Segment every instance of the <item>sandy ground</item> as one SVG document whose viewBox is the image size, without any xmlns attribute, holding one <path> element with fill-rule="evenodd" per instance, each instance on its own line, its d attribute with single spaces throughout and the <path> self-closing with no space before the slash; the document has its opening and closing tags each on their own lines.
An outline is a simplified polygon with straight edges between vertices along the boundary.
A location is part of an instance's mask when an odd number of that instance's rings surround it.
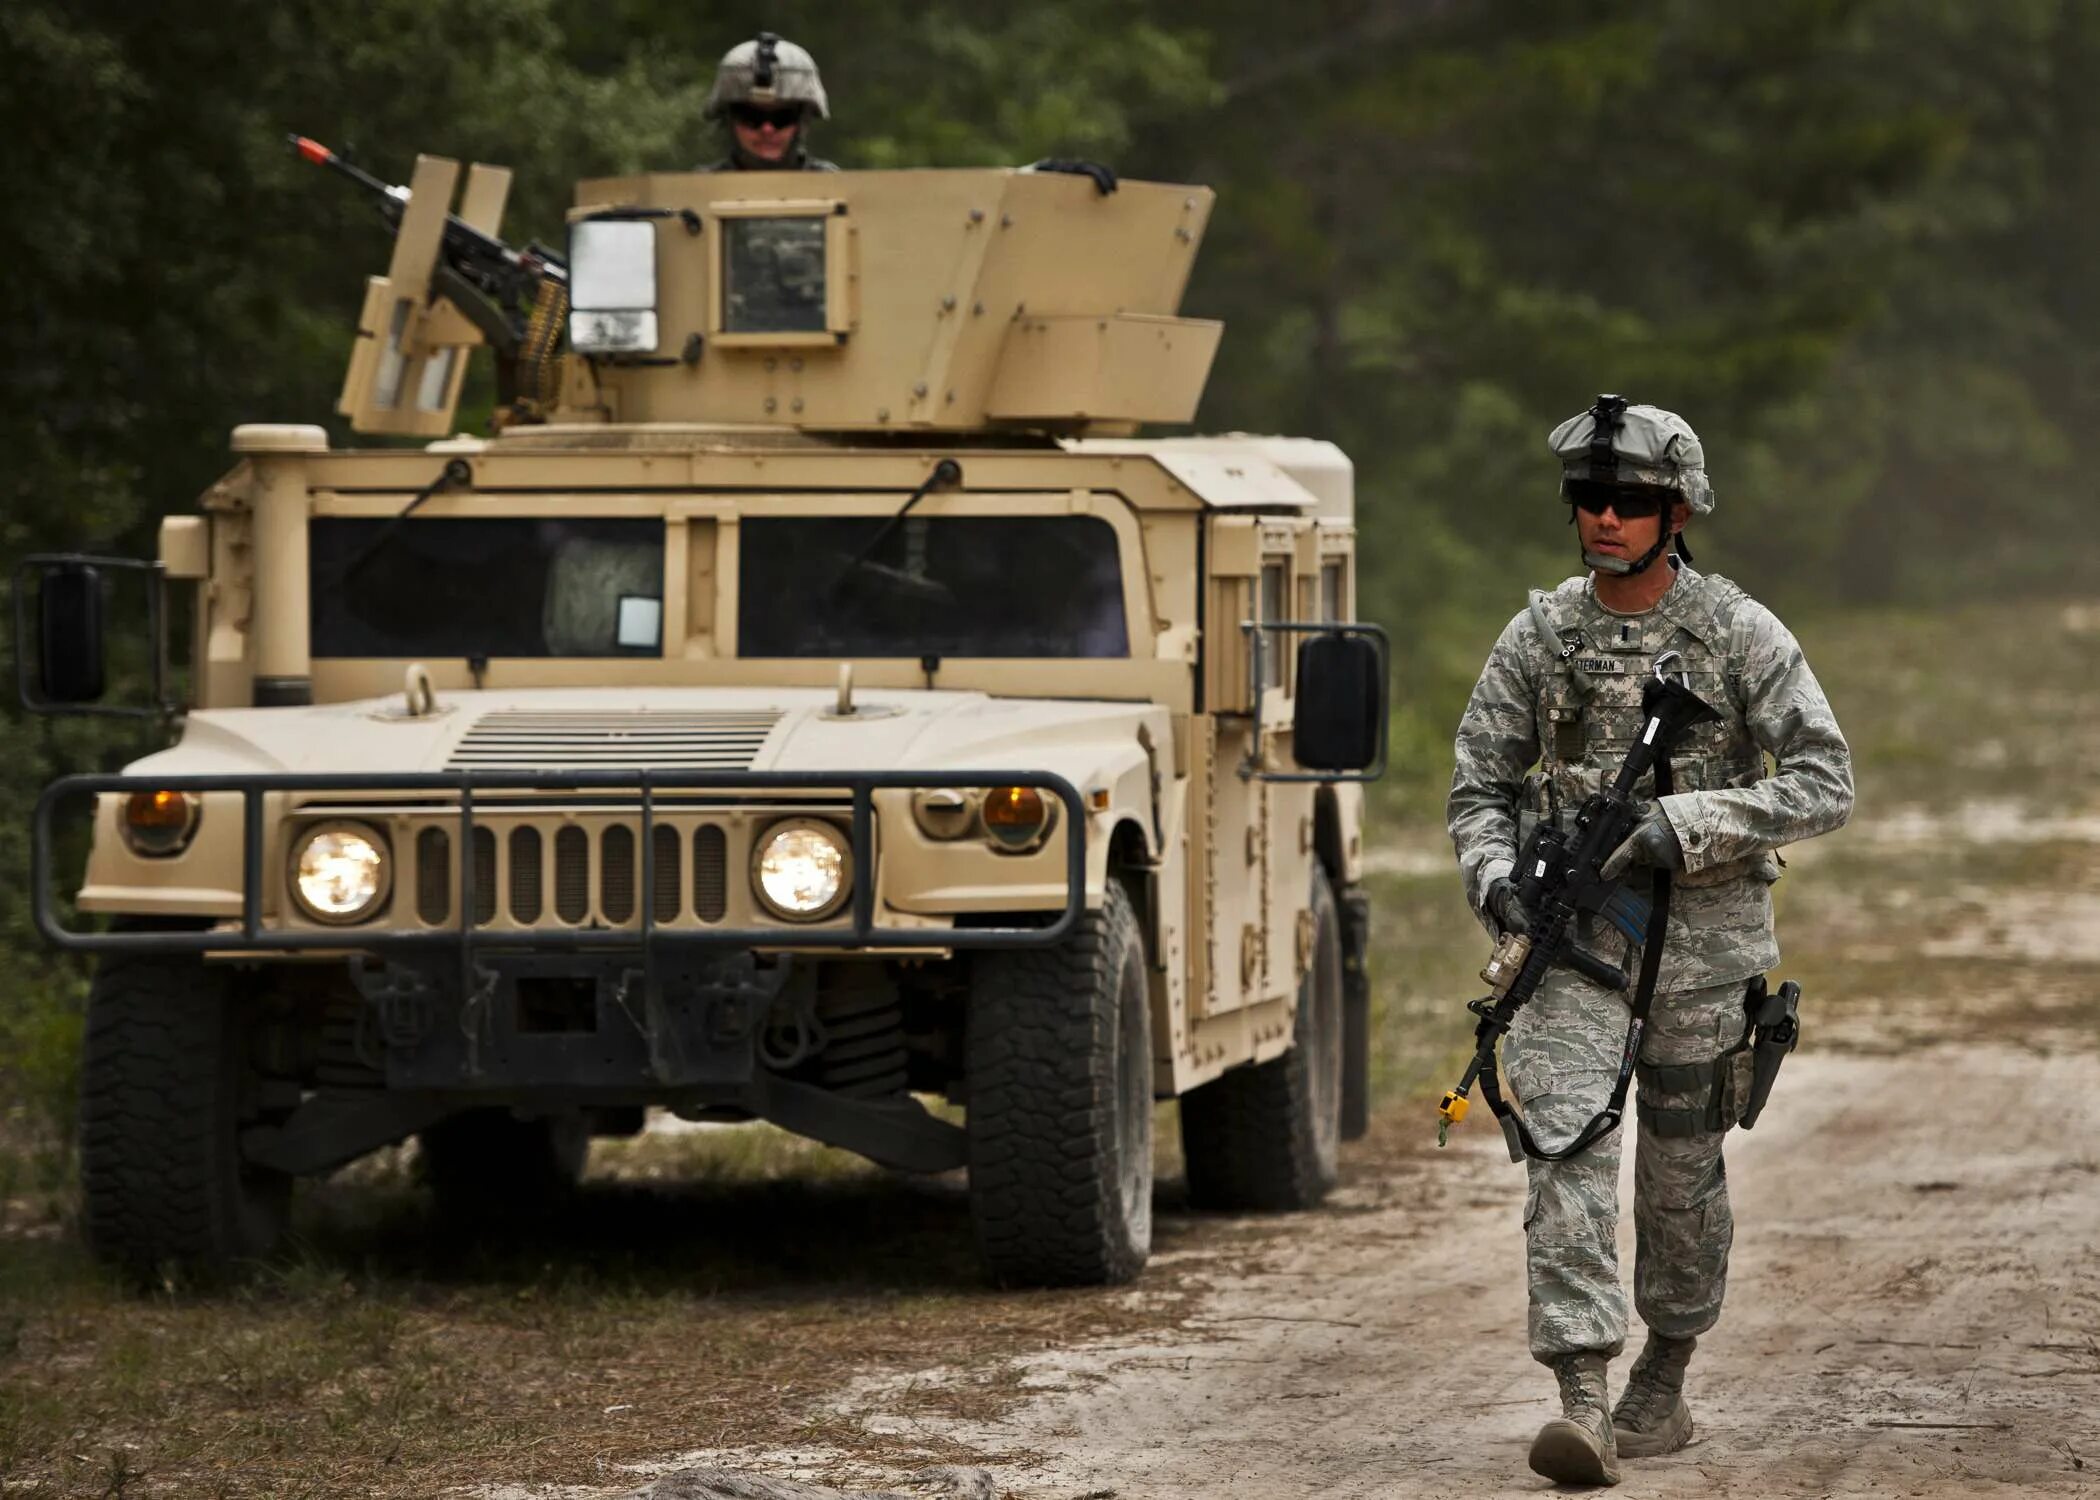
<svg viewBox="0 0 2100 1500">
<path fill-rule="evenodd" d="M 1698 1436 L 1681 1454 L 1626 1465 L 1625 1496 L 2078 1495 L 2099 1491 L 2100 1281 L 2100 1058 L 1969 1045 L 1888 1057 L 1799 1055 L 1790 1065 L 1771 1114 L 1729 1147 L 1739 1232 L 1724 1322 L 1702 1344 L 1691 1387 Z M 1024 1397 L 998 1418 L 975 1424 L 884 1415 L 901 1387 L 973 1376 L 927 1369 L 861 1381 L 835 1408 L 874 1434 L 966 1444 L 1009 1493 L 1029 1497 L 1481 1496 L 1548 1492 L 1524 1463 L 1529 1436 L 1548 1413 L 1551 1379 L 1525 1351 L 1520 1181 L 1491 1123 L 1472 1122 L 1447 1151 L 1386 1151 L 1376 1172 L 1358 1167 L 1328 1207 L 1261 1241 L 1208 1244 L 1158 1257 L 1147 1276 L 1208 1284 L 1201 1310 L 1180 1329 L 1136 1344 L 1050 1349 L 1017 1362 Z M 778 1475 L 849 1455 L 713 1452 L 637 1467 L 661 1473 L 691 1462 L 738 1463 Z"/>
<path fill-rule="evenodd" d="M 2082 1495 L 2100 1486 L 2100 1345 L 2100 1057 L 2039 1058 L 2009 1049 L 1947 1048 L 1899 1058 L 1798 1056 L 1783 1083 L 1783 1105 L 1730 1145 L 1738 1234 L 1727 1312 L 1694 1364 L 1695 1442 L 1677 1456 L 1628 1464 L 1625 1495 Z M 1551 1379 L 1525 1352 L 1518 1172 L 1491 1126 L 1468 1127 L 1446 1153 L 1425 1152 L 1377 1179 L 1358 1178 L 1255 1269 L 1225 1281 L 1178 1341 L 1050 1352 L 1022 1362 L 1040 1392 L 993 1427 L 944 1429 L 978 1449 L 1003 1484 L 1024 1495 L 1231 1496 L 1528 1494 L 1551 1488 L 1525 1467 L 1527 1441 L 1546 1413 Z M 1203 1251 L 1155 1274 L 1202 1275 Z M 1055 1454 L 1048 1462 L 1001 1464 L 999 1453 Z"/>
<path fill-rule="evenodd" d="M 1626 1495 L 2081 1494 L 2098 1487 L 2081 1462 L 2100 1459 L 2100 1249 L 2100 1058 L 2036 1059 L 2011 1050 L 1945 1049 L 1897 1059 L 1799 1057 L 1785 1082 L 1784 1105 L 1730 1147 L 1739 1235 L 1725 1320 L 1702 1345 L 1692 1389 L 1699 1436 L 1682 1454 L 1627 1466 Z M 1544 1491 L 1523 1460 L 1552 1384 L 1525 1351 L 1518 1173 L 1488 1127 L 1445 1152 L 1408 1161 L 1384 1180 L 1355 1182 L 1265 1269 L 1220 1289 L 1199 1321 L 1202 1338 L 1167 1346 L 1046 1355 L 1032 1365 L 1067 1388 L 1035 1399 L 995 1429 L 954 1434 L 985 1446 L 1023 1445 L 1060 1456 L 1028 1472 L 994 1471 L 1025 1494 L 1114 1489 L 1121 1496 L 1474 1495 Z"/>
</svg>

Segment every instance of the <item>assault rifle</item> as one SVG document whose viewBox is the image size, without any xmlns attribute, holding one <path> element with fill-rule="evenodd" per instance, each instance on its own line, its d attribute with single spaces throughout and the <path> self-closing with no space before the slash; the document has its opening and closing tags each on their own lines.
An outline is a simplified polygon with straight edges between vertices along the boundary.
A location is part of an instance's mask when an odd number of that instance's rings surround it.
<svg viewBox="0 0 2100 1500">
<path fill-rule="evenodd" d="M 496 355 L 499 405 L 511 406 L 521 385 L 539 387 L 567 319 L 569 271 L 564 257 L 534 241 L 519 250 L 447 213 L 442 236 L 440 258 L 431 280 L 432 291 L 449 299 L 476 328 Z M 370 194 L 388 226 L 397 232 L 412 194 L 408 188 L 383 182 L 316 140 L 293 133 L 286 138 L 300 158 L 341 173 Z M 540 390 L 525 393 L 530 397 L 552 395 Z"/>
<path fill-rule="evenodd" d="M 1579 1153 L 1620 1123 L 1660 963 L 1669 905 L 1669 874 L 1657 870 L 1652 901 L 1624 889 L 1621 878 L 1605 878 L 1602 866 L 1639 824 L 1645 808 L 1632 795 L 1634 786 L 1653 768 L 1658 798 L 1671 792 L 1668 749 L 1686 729 L 1718 716 L 1682 679 L 1665 678 L 1660 661 L 1642 696 L 1643 727 L 1612 783 L 1583 802 L 1570 833 L 1542 820 L 1521 849 L 1513 876 L 1518 900 L 1530 917 L 1528 932 L 1504 934 L 1482 975 L 1492 992 L 1467 1007 L 1478 1017 L 1475 1053 L 1456 1088 L 1443 1095 L 1438 1144 L 1467 1113 L 1469 1092 L 1476 1078 L 1508 1141 L 1513 1159 L 1564 1160 Z M 1641 971 L 1623 1053 L 1610 1103 L 1561 1150 L 1544 1151 L 1502 1096 L 1496 1062 L 1497 1045 L 1556 963 L 1566 963 L 1608 987 L 1624 989 L 1626 977 L 1574 946 L 1577 920 L 1585 916 L 1605 919 L 1643 947 Z"/>
</svg>

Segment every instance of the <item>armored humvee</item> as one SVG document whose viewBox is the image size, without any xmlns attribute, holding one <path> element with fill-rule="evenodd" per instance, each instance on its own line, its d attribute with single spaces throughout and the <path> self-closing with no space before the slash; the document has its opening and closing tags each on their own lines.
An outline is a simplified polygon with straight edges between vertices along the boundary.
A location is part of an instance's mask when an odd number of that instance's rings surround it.
<svg viewBox="0 0 2100 1500">
<path fill-rule="evenodd" d="M 1006 1282 L 1106 1282 L 1134 1276 L 1150 1247 L 1154 1101 L 1178 1098 L 1191 1200 L 1228 1209 L 1309 1207 L 1336 1179 L 1337 1142 L 1364 1128 L 1367 1033 L 1360 787 L 1384 759 L 1384 637 L 1356 622 L 1351 465 L 1329 443 L 1264 437 L 1140 438 L 1140 425 L 1190 421 L 1222 329 L 1177 313 L 1213 200 L 1207 189 L 1007 170 L 642 175 L 581 184 L 565 259 L 494 241 L 507 175 L 453 163 L 429 157 L 390 199 L 397 231 L 388 275 L 371 279 L 340 405 L 354 430 L 430 441 L 341 450 L 315 425 L 244 425 L 198 513 L 164 520 L 157 561 L 43 555 L 17 587 L 24 696 L 41 709 L 105 711 L 105 596 L 141 569 L 162 637 L 179 589 L 191 596 L 187 702 L 135 706 L 180 726 L 171 746 L 114 775 L 68 777 L 36 807 L 36 919 L 51 942 L 99 954 L 86 1036 L 81 1174 L 90 1242 L 116 1266 L 213 1272 L 270 1250 L 295 1181 L 415 1135 L 440 1200 L 490 1213 L 574 1182 L 590 1135 L 638 1132 L 650 1108 L 705 1122 L 762 1119 L 910 1172 L 963 1168 L 986 1269 Z M 453 433 L 469 353 L 493 344 L 504 387 L 490 436 Z M 463 234 L 529 272 L 529 306 L 497 309 L 454 252 Z M 53 895 L 68 819 L 87 860 L 72 927 Z"/>
</svg>

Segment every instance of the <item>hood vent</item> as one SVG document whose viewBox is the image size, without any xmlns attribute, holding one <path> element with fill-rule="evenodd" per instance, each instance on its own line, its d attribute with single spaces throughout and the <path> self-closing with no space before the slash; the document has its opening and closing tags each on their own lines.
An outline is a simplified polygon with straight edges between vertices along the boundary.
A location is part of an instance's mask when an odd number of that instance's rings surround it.
<svg viewBox="0 0 2100 1500">
<path fill-rule="evenodd" d="M 648 767 L 744 770 L 751 766 L 781 714 L 773 709 L 742 712 L 496 712 L 485 715 L 468 730 L 454 750 L 446 769 L 497 769 L 526 770 Z"/>
</svg>

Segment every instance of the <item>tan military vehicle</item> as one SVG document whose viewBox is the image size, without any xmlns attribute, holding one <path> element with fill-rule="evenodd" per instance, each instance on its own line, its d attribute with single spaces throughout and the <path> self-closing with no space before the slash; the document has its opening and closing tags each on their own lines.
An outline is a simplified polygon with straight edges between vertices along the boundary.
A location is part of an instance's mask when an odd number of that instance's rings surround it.
<svg viewBox="0 0 2100 1500">
<path fill-rule="evenodd" d="M 493 241 L 507 177 L 476 167 L 452 216 L 457 165 L 430 157 L 388 199 L 398 230 L 389 274 L 371 281 L 341 403 L 355 430 L 429 442 L 335 449 L 318 426 L 244 425 L 199 514 L 169 517 L 146 577 L 162 619 L 189 597 L 194 633 L 175 743 L 122 773 L 57 782 L 37 806 L 37 918 L 53 942 L 99 953 L 86 1040 L 82 1174 L 90 1240 L 115 1265 L 210 1271 L 270 1250 L 295 1181 L 413 1135 L 445 1205 L 497 1213 L 573 1183 L 590 1135 L 637 1132 L 652 1108 L 703 1121 L 765 1120 L 910 1172 L 965 1168 L 984 1264 L 1001 1281 L 1101 1282 L 1135 1275 L 1150 1247 L 1154 1101 L 1178 1099 L 1191 1200 L 1219 1208 L 1298 1209 L 1319 1201 L 1366 1106 L 1360 784 L 1383 758 L 1384 642 L 1356 624 L 1351 465 L 1328 443 L 1267 437 L 1139 438 L 1140 424 L 1190 421 L 1222 329 L 1176 312 L 1213 202 L 1206 189 L 1007 170 L 636 176 L 581 184 L 566 259 Z M 24 587 L 25 692 L 42 707 L 104 711 L 104 598 L 126 577 L 116 559 L 41 557 Z M 469 351 L 495 344 L 503 389 L 493 436 L 452 436 Z M 88 810 L 94 826 L 73 929 L 52 894 Z M 510 257 L 510 306 L 461 244 Z"/>
</svg>

